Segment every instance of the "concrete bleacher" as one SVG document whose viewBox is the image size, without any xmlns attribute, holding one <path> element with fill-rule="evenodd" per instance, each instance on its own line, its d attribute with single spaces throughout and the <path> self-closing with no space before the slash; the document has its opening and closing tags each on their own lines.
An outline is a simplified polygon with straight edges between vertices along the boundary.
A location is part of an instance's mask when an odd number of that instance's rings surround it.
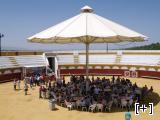
<svg viewBox="0 0 160 120">
<path fill-rule="evenodd" d="M 0 57 L 0 68 L 3 69 L 8 68 L 12 68 L 16 66 L 17 65 L 13 64 L 9 57 L 2 56 L 4 57 Z"/>
<path fill-rule="evenodd" d="M 72 55 L 59 55 L 57 56 L 58 64 L 64 65 L 62 64 L 74 64 L 74 56 Z"/>
<path fill-rule="evenodd" d="M 125 64 L 140 65 L 157 65 L 160 59 L 160 55 L 122 55 L 121 58 L 120 64 Z"/>
<path fill-rule="evenodd" d="M 48 62 L 45 56 L 41 55 L 24 55 L 20 56 L 0 56 L 0 83 L 9 82 L 9 81 L 13 81 L 14 78 L 20 79 L 22 78 L 22 74 L 23 72 L 22 68 L 39 67 L 44 67 L 48 65 Z"/>
<path fill-rule="evenodd" d="M 124 72 L 129 70 L 138 72 L 138 77 L 141 77 L 159 79 L 160 72 L 160 51 L 119 51 L 121 52 L 115 51 L 108 51 L 110 52 L 102 51 L 90 51 L 89 58 L 89 69 L 90 74 L 96 74 L 101 75 L 99 74 L 107 75 L 105 74 L 112 75 L 110 74 L 114 75 L 117 74 L 124 75 Z M 13 68 L 15 69 L 25 67 L 40 67 L 47 66 L 48 62 L 46 58 L 48 54 L 48 58 L 49 56 L 58 58 L 56 59 L 58 63 L 61 75 L 62 74 L 68 74 L 66 75 L 75 74 L 85 74 L 85 70 L 86 58 L 85 51 L 80 51 L 76 52 L 72 51 L 63 51 L 59 52 L 55 51 L 53 52 L 45 53 L 45 57 L 44 55 L 20 55 L 20 54 L 13 56 L 1 56 L 0 59 L 0 69 L 4 69 L 0 71 L 0 72 L 4 73 L 5 69 L 8 70 L 9 68 Z"/>
<path fill-rule="evenodd" d="M 118 64 L 131 65 L 149 65 L 154 66 L 159 64 L 160 60 L 160 55 L 121 55 L 119 59 L 118 55 L 114 54 L 94 54 L 96 55 L 91 54 L 90 56 L 89 54 L 89 63 L 92 64 L 116 64 L 114 63 Z M 76 64 L 85 64 L 86 60 L 86 56 L 84 55 L 79 55 L 77 56 L 77 60 L 75 64 L 74 60 L 75 62 L 74 57 L 74 55 L 58 55 L 57 57 L 59 65 Z M 118 62 L 117 60 L 118 58 Z"/>
<path fill-rule="evenodd" d="M 41 55 L 33 55 L 31 56 L 15 56 L 15 58 L 16 62 L 20 65 L 19 66 L 25 67 L 30 66 L 34 66 L 32 67 L 36 66 L 34 67 L 39 66 L 46 66 L 47 64 L 45 57 Z"/>
<path fill-rule="evenodd" d="M 107 75 L 107 74 L 111 75 L 118 74 L 125 75 L 125 71 L 136 71 L 138 77 L 147 77 L 157 79 L 159 79 L 160 69 L 160 51 L 128 51 L 124 50 L 119 51 L 115 50 L 116 51 L 108 51 L 110 52 L 102 51 L 90 51 L 89 58 L 89 74 L 92 75 L 92 74 L 97 75 L 95 74 L 102 75 Z M 76 55 L 75 55 L 73 51 L 65 51 L 57 52 L 56 50 L 55 54 L 53 51 L 53 53 L 57 58 L 60 71 L 60 73 L 65 75 L 76 74 L 85 74 L 86 55 L 85 51 L 78 51 Z M 117 72 L 121 71 L 121 73 Z"/>
<path fill-rule="evenodd" d="M 40 55 L 28 55 L 24 56 L 1 56 L 0 59 L 0 69 L 10 68 L 23 67 L 32 66 L 30 67 L 34 66 L 32 67 L 36 66 L 34 67 L 39 66 L 46 66 L 47 64 L 47 62 L 44 56 Z"/>
<path fill-rule="evenodd" d="M 115 63 L 116 55 L 89 55 L 89 63 L 92 64 L 106 64 Z M 84 55 L 79 55 L 79 64 L 85 64 L 86 60 L 86 56 Z"/>
</svg>

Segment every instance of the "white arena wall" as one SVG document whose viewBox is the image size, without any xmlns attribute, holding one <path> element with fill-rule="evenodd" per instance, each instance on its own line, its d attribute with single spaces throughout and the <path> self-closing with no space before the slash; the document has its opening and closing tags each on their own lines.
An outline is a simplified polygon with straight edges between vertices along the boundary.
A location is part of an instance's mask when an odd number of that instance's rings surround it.
<svg viewBox="0 0 160 120">
<path fill-rule="evenodd" d="M 160 79 L 160 50 L 153 51 L 143 50 L 111 50 L 107 51 L 99 50 L 90 50 L 89 61 L 89 74 L 92 75 L 119 75 L 129 77 L 144 77 L 149 78 Z M 85 51 L 55 51 L 51 52 L 47 52 L 36 55 L 36 53 L 35 52 L 31 53 L 27 53 L 27 55 L 22 53 L 21 54 L 17 54 L 17 53 L 11 56 L 7 56 L 6 54 L 12 54 L 10 53 L 6 53 L 5 56 L 1 56 L 0 59 L 0 82 L 7 81 L 8 79 L 12 79 L 15 77 L 21 78 L 24 73 L 23 72 L 23 67 L 44 67 L 48 66 L 47 56 L 51 56 L 56 58 L 58 65 L 57 70 L 60 75 L 85 75 Z"/>
<path fill-rule="evenodd" d="M 107 52 L 108 51 L 96 50 L 92 50 L 90 51 L 89 60 L 89 71 L 90 75 L 119 75 L 131 77 L 142 77 L 160 79 L 160 50 L 155 51 L 147 50 L 111 50 Z M 85 59 L 86 61 L 85 55 L 85 51 L 58 51 L 54 52 L 50 52 L 46 53 L 46 57 L 48 55 L 52 55 L 56 57 L 58 61 L 59 70 L 61 75 L 73 75 L 71 74 L 78 75 L 85 74 Z"/>
</svg>

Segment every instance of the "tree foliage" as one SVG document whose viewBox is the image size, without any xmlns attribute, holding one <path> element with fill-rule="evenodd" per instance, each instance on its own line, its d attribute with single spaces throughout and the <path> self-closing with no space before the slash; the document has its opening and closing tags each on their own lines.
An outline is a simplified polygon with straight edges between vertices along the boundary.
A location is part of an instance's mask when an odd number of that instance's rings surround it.
<svg viewBox="0 0 160 120">
<path fill-rule="evenodd" d="M 124 49 L 126 50 L 160 50 L 160 43 L 153 43 L 149 45 L 140 46 L 128 48 Z"/>
</svg>

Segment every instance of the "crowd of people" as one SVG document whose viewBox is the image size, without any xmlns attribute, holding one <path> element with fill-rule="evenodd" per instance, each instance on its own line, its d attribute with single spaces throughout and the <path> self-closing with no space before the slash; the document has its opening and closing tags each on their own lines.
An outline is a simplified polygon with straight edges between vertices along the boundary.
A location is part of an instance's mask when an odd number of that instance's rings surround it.
<svg viewBox="0 0 160 120">
<path fill-rule="evenodd" d="M 145 96 L 148 92 L 153 91 L 153 87 L 152 86 L 149 90 L 146 85 L 142 88 L 138 87 L 136 83 L 132 84 L 130 80 L 128 79 L 117 77 L 116 79 L 113 75 L 112 79 L 105 78 L 105 77 L 101 79 L 98 77 L 96 78 L 92 77 L 92 79 L 88 79 L 86 80 L 84 76 L 71 76 L 70 80 L 71 81 L 66 83 L 66 82 L 63 78 L 63 80 L 60 79 L 54 82 L 49 81 L 48 83 L 44 85 L 44 84 L 40 85 L 39 90 L 39 98 L 50 99 L 55 99 L 57 102 L 57 104 L 66 107 L 70 110 L 75 109 L 89 111 L 95 112 L 96 111 L 110 111 L 112 108 L 112 106 L 119 107 L 123 109 L 126 108 L 131 109 L 129 108 L 133 107 L 134 103 L 137 102 Z"/>
<path fill-rule="evenodd" d="M 75 109 L 95 112 L 98 111 L 111 111 L 112 107 L 118 107 L 123 109 L 125 108 L 129 109 L 133 106 L 135 102 L 137 102 L 142 99 L 143 101 L 143 97 L 148 94 L 148 93 L 153 91 L 153 86 L 149 90 L 146 85 L 142 88 L 138 87 L 137 83 L 132 84 L 132 82 L 128 79 L 123 78 L 119 77 L 114 77 L 114 75 L 111 79 L 103 77 L 101 80 L 99 77 L 95 78 L 94 75 L 91 79 L 87 79 L 83 76 L 72 76 L 70 77 L 70 81 L 66 83 L 65 78 L 56 80 L 51 79 L 47 79 L 47 76 L 39 75 L 32 75 L 32 76 L 24 78 L 24 92 L 26 96 L 29 88 L 30 86 L 31 90 L 34 86 L 39 86 L 39 98 L 42 99 L 52 99 L 56 100 L 57 104 L 66 107 L 70 110 Z M 13 82 L 14 90 L 20 90 L 21 88 L 21 80 L 16 80 L 16 78 Z"/>
<path fill-rule="evenodd" d="M 49 79 L 50 80 L 56 79 L 55 78 L 48 76 L 47 76 L 44 74 L 40 75 L 42 74 L 33 74 L 28 77 L 24 77 L 23 79 L 23 83 L 25 84 L 21 84 L 21 80 L 20 79 L 16 79 L 16 77 L 13 81 L 13 86 L 14 90 L 19 90 L 24 89 L 24 92 L 26 96 L 30 86 L 31 89 L 34 87 L 43 85 L 48 83 Z"/>
</svg>

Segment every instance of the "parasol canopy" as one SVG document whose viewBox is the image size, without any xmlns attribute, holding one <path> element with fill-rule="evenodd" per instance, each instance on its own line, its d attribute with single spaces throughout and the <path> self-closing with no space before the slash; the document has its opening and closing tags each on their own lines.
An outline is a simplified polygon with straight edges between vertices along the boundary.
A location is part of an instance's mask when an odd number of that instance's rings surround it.
<svg viewBox="0 0 160 120">
<path fill-rule="evenodd" d="M 86 75 L 88 78 L 88 66 L 89 44 L 94 43 L 108 43 L 127 42 L 125 41 L 132 42 L 139 42 L 143 41 L 147 39 L 147 37 L 126 27 L 123 26 L 112 21 L 97 15 L 93 13 L 94 11 L 91 7 L 87 6 L 83 6 L 85 7 L 81 8 L 81 13 L 65 21 L 51 27 L 47 29 L 28 38 L 29 42 L 44 43 L 56 43 L 60 44 L 69 43 L 82 43 L 86 44 Z"/>
</svg>

